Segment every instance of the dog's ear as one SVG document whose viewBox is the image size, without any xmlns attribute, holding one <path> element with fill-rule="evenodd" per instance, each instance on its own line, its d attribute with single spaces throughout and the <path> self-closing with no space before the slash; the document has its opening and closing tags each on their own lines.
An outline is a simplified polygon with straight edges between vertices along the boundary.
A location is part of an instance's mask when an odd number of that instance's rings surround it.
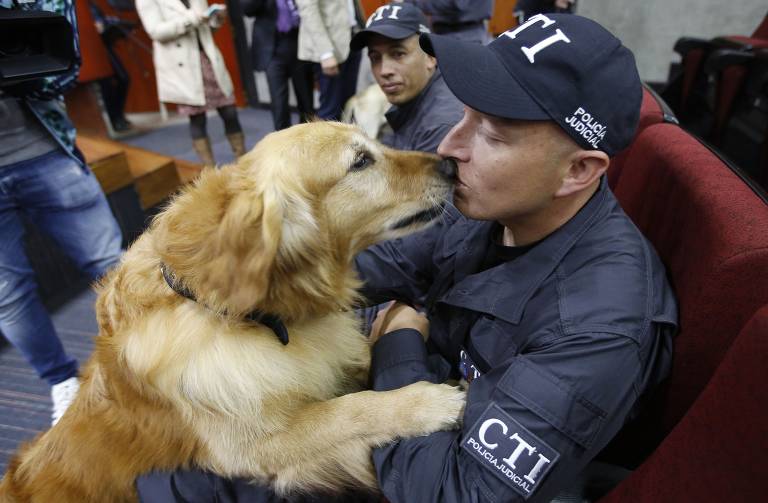
<svg viewBox="0 0 768 503">
<path fill-rule="evenodd" d="M 271 187 L 261 188 L 253 179 L 230 167 L 222 170 L 205 173 L 192 188 L 180 196 L 156 221 L 154 227 L 154 245 L 162 260 L 185 286 L 197 297 L 198 301 L 217 311 L 239 316 L 254 310 L 269 294 L 270 279 L 280 242 L 283 212 L 279 197 Z"/>
</svg>

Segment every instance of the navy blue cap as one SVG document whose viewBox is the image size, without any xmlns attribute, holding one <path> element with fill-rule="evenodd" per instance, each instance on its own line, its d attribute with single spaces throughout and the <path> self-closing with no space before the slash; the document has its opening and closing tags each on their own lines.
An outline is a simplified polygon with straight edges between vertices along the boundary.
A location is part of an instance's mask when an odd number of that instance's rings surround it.
<svg viewBox="0 0 768 503">
<path fill-rule="evenodd" d="M 466 105 L 483 113 L 509 119 L 530 120 L 553 120 L 583 148 L 601 150 L 612 156 L 628 146 L 636 133 L 642 98 L 642 87 L 633 55 L 616 37 L 592 20 L 572 14 L 540 14 L 531 17 L 523 24 L 502 34 L 487 46 L 461 41 L 449 36 L 422 35 L 420 42 L 423 50 L 436 57 L 441 73 L 451 91 Z"/>
<path fill-rule="evenodd" d="M 427 19 L 419 8 L 409 3 L 386 4 L 380 7 L 368 18 L 365 28 L 354 35 L 350 43 L 350 48 L 355 51 L 360 50 L 366 46 L 369 34 L 377 34 L 391 39 L 400 40 L 419 33 L 430 33 Z"/>
</svg>

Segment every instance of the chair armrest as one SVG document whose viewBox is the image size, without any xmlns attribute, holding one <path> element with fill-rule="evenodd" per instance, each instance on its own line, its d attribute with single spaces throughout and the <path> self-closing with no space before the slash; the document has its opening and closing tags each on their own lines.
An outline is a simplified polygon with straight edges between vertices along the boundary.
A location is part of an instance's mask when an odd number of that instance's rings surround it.
<svg viewBox="0 0 768 503">
<path fill-rule="evenodd" d="M 682 56 L 684 56 L 692 50 L 699 49 L 708 49 L 712 48 L 712 40 L 690 37 L 681 37 L 674 44 L 673 50 Z"/>
<path fill-rule="evenodd" d="M 744 65 L 754 60 L 755 54 L 751 51 L 728 49 L 719 49 L 710 54 L 707 58 L 704 64 L 704 71 L 709 74 L 718 73 L 730 66 Z"/>
</svg>

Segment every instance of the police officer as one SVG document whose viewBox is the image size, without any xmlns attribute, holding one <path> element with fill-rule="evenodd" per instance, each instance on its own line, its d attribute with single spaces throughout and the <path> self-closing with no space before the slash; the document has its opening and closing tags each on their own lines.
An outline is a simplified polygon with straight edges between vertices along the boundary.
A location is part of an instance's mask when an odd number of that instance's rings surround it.
<svg viewBox="0 0 768 503">
<path fill-rule="evenodd" d="M 493 9 L 493 0 L 392 0 L 396 3 L 411 3 L 417 6 L 431 18 L 433 31 L 438 34 L 450 35 L 462 40 L 485 44 L 490 40 L 486 25 L 486 21 L 491 17 Z"/>
<path fill-rule="evenodd" d="M 596 22 L 575 15 L 538 15 L 484 47 L 439 35 L 422 35 L 421 46 L 436 58 L 448 86 L 465 105 L 465 115 L 442 142 L 437 153 L 455 160 L 459 169 L 453 198 L 458 211 L 450 210 L 442 222 L 420 234 L 374 246 L 356 260 L 369 301 L 426 299 L 426 316 L 401 302 L 381 313 L 373 327 L 372 381 L 374 390 L 389 390 L 422 380 L 438 382 L 459 378 L 468 384 L 468 401 L 461 430 L 402 440 L 376 450 L 373 457 L 382 491 L 390 502 L 547 502 L 571 485 L 577 475 L 603 449 L 635 411 L 641 397 L 670 372 L 672 338 L 677 322 L 676 303 L 663 267 L 653 249 L 620 208 L 603 177 L 611 157 L 631 143 L 638 122 L 642 91 L 632 53 Z"/>
<path fill-rule="evenodd" d="M 549 502 L 567 488 L 637 410 L 642 398 L 670 371 L 672 338 L 677 326 L 676 301 L 656 253 L 619 206 L 603 177 L 611 157 L 630 144 L 638 123 L 642 91 L 633 56 L 615 37 L 593 21 L 577 15 L 537 15 L 485 46 L 438 35 L 422 35 L 421 47 L 435 58 L 449 88 L 465 105 L 464 116 L 440 144 L 437 152 L 458 164 L 454 203 L 440 223 L 418 234 L 374 246 L 356 258 L 367 299 L 373 303 L 400 300 L 379 315 L 372 328 L 372 385 L 375 390 L 390 390 L 418 381 L 461 381 L 469 388 L 462 429 L 405 439 L 375 450 L 373 456 L 381 489 L 389 502 Z M 240 484 L 214 478 L 217 495 Z M 425 299 L 425 315 L 407 305 Z"/>
<path fill-rule="evenodd" d="M 448 132 L 461 118 L 463 106 L 447 87 L 433 57 L 425 53 L 419 45 L 419 33 L 429 33 L 428 20 L 419 9 L 410 3 L 381 5 L 367 20 L 366 27 L 353 37 L 350 44 L 352 50 L 358 51 L 367 46 L 373 76 L 392 107 L 386 112 L 386 119 L 393 133 L 382 138 L 382 142 L 398 149 L 435 152 L 439 144 Z"/>
</svg>

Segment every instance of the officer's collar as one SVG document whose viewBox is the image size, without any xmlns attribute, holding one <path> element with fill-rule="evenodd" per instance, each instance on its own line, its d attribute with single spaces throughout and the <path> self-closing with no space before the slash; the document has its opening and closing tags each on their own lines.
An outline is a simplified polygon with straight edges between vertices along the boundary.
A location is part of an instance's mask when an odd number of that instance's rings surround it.
<svg viewBox="0 0 768 503">
<path fill-rule="evenodd" d="M 478 273 L 471 273 L 482 259 L 478 254 L 485 253 L 486 247 L 477 247 L 478 240 L 490 240 L 493 227 L 492 222 L 485 222 L 484 225 L 467 227 L 459 225 L 452 226 L 452 230 L 459 241 L 455 260 L 457 274 L 453 289 L 443 300 L 450 304 L 469 308 L 492 315 L 514 324 L 519 323 L 527 303 L 545 280 L 549 277 L 576 243 L 593 224 L 598 216 L 610 210 L 613 198 L 603 176 L 598 189 L 589 200 L 569 221 L 539 242 L 535 247 L 516 259 Z M 503 285 L 503 289 L 498 287 L 494 296 L 489 297 L 488 292 L 493 290 L 492 285 Z"/>
<path fill-rule="evenodd" d="M 429 90 L 441 76 L 439 68 L 436 67 L 434 72 L 427 84 L 418 95 L 408 102 L 401 105 L 393 105 L 385 114 L 387 121 L 395 132 L 401 128 L 407 123 L 413 110 L 418 111 L 418 105 L 424 98 L 428 94 Z"/>
<path fill-rule="evenodd" d="M 251 322 L 263 324 L 272 330 L 283 345 L 287 345 L 289 341 L 287 329 L 281 319 L 277 315 L 261 312 L 263 311 L 255 310 L 244 316 L 244 319 Z M 195 295 L 180 281 L 166 264 L 160 263 L 160 270 L 168 286 L 178 294 L 201 305 L 206 306 L 198 301 Z"/>
</svg>

